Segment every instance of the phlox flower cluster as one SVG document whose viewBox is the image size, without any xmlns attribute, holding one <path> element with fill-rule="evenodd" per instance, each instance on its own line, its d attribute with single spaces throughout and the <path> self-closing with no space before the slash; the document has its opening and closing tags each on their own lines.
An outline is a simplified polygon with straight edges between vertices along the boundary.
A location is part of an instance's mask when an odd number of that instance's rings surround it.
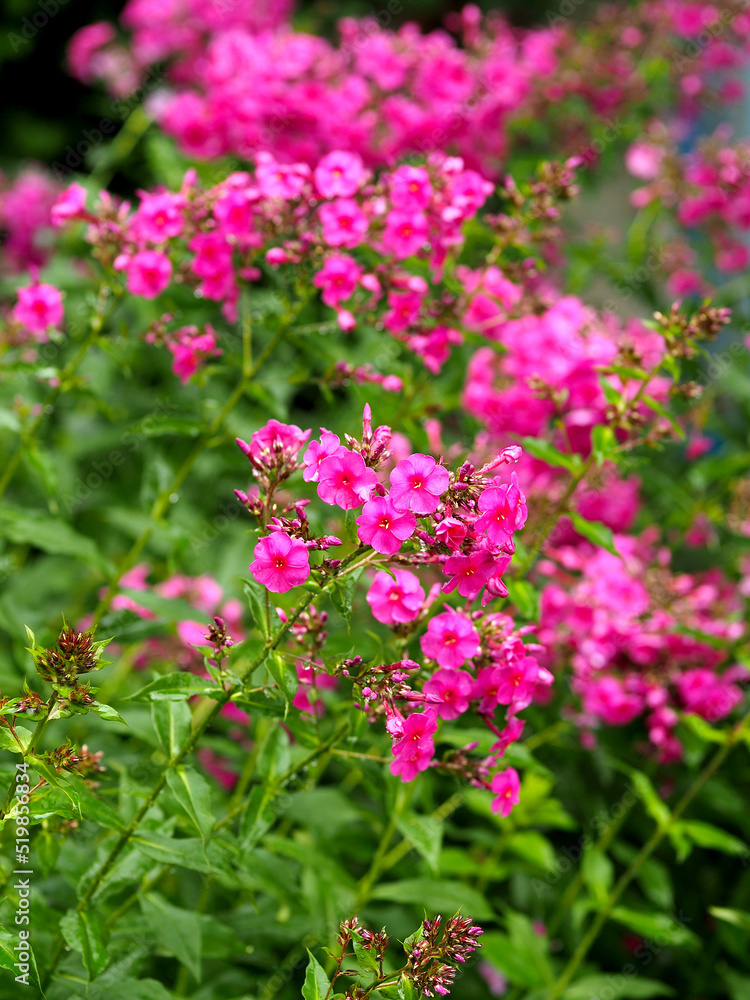
<svg viewBox="0 0 750 1000">
<path fill-rule="evenodd" d="M 614 536 L 621 558 L 585 543 L 551 549 L 538 569 L 548 581 L 542 590 L 539 638 L 545 649 L 541 659 L 555 674 L 569 664 L 572 674 L 572 688 L 581 700 L 582 712 L 577 718 L 585 732 L 601 724 L 623 726 L 642 716 L 651 745 L 661 762 L 672 762 L 682 757 L 682 746 L 674 730 L 682 712 L 693 713 L 713 724 L 729 715 L 743 698 L 741 685 L 750 680 L 748 669 L 727 659 L 720 643 L 711 645 L 710 638 L 730 644 L 743 634 L 746 608 L 735 587 L 718 570 L 702 574 L 675 574 L 669 568 L 669 551 L 657 545 L 652 532 L 640 537 Z"/>
<path fill-rule="evenodd" d="M 372 615 L 407 636 L 425 622 L 440 594 L 458 593 L 464 600 L 463 612 L 449 607 L 430 618 L 419 645 L 428 667 L 412 678 L 410 671 L 419 665 L 409 660 L 353 675 L 354 660 L 344 673 L 358 682 L 369 715 L 382 715 L 394 742 L 392 772 L 409 781 L 433 763 L 438 719 L 454 720 L 472 707 L 499 738 L 491 757 L 479 765 L 454 765 L 487 788 L 489 769 L 523 730 L 516 716 L 552 679 L 521 639 L 530 630 L 515 631 L 508 616 L 469 610 L 480 595 L 482 609 L 495 597 L 508 595 L 501 577 L 515 549 L 514 535 L 526 521 L 526 502 L 514 472 L 506 483 L 493 470 L 520 457 L 518 446 L 507 448 L 478 471 L 468 462 L 453 473 L 429 455 L 413 453 L 390 465 L 387 482 L 382 471 L 390 457 L 391 430 L 384 426 L 372 428 L 370 410 L 365 408 L 361 441 L 347 434 L 345 443 L 325 428 L 317 440 L 308 440 L 311 432 L 273 420 L 239 445 L 249 461 L 261 493 L 236 491 L 238 498 L 257 519 L 263 532 L 255 547 L 250 573 L 271 593 L 284 593 L 313 581 L 322 582 L 346 569 L 348 558 L 394 568 L 376 570 L 366 595 Z M 324 504 L 357 514 L 354 520 L 359 546 L 350 557 L 313 562 L 313 553 L 344 544 L 340 536 L 315 536 L 306 514 L 307 500 L 278 500 L 280 486 L 299 471 Z M 433 582 L 427 597 L 419 577 L 407 565 L 428 573 Z M 500 731 L 493 720 L 498 705 L 505 706 L 506 728 Z M 306 659 L 314 676 L 320 648 L 314 648 Z M 498 797 L 498 809 L 512 803 Z"/>
<path fill-rule="evenodd" d="M 250 159 L 265 149 L 284 162 L 303 161 L 311 165 L 333 149 L 357 151 L 368 164 L 387 164 L 411 154 L 441 149 L 457 153 L 486 176 L 497 176 L 510 144 L 509 126 L 517 116 L 543 118 L 554 105 L 549 125 L 560 133 L 558 146 L 568 137 L 558 106 L 572 96 L 608 120 L 647 93 L 640 67 L 646 60 L 662 57 L 680 91 L 684 113 L 695 113 L 718 89 L 723 102 L 740 96 L 736 84 L 721 77 L 747 62 L 748 18 L 727 0 L 710 3 L 663 0 L 624 10 L 607 4 L 583 37 L 569 18 L 548 13 L 548 23 L 532 30 L 516 31 L 496 12 L 484 21 L 474 4 L 448 19 L 448 29 L 423 33 L 412 23 L 393 31 L 373 18 L 340 20 L 338 46 L 317 37 L 289 30 L 290 3 L 214 3 L 196 0 L 169 5 L 151 0 L 130 0 L 122 14 L 123 25 L 133 33 L 127 47 L 117 40 L 113 26 L 100 21 L 75 35 L 68 54 L 72 73 L 85 82 L 100 78 L 117 97 L 136 90 L 152 65 L 171 59 L 168 82 L 150 102 L 162 128 L 177 139 L 188 155 L 209 159 L 231 154 Z M 687 43 L 714 25 L 716 37 L 683 60 L 676 58 Z M 576 131 L 579 136 L 583 116 L 576 114 Z"/>
<path fill-rule="evenodd" d="M 0 175 L 0 230 L 3 234 L 0 256 L 0 270 L 12 273 L 17 273 L 43 265 L 49 256 L 52 233 L 50 210 L 60 195 L 61 187 L 42 167 L 32 166 L 22 171 L 12 180 Z"/>
<path fill-rule="evenodd" d="M 123 273 L 130 294 L 154 300 L 174 282 L 191 285 L 200 297 L 220 302 L 226 319 L 236 320 L 240 282 L 254 282 L 262 276 L 257 265 L 304 267 L 326 305 L 334 310 L 341 330 L 351 331 L 363 317 L 376 321 L 423 359 L 430 371 L 438 372 L 462 336 L 452 323 L 451 299 L 431 293 L 426 278 L 412 273 L 403 263 L 410 257 L 427 261 L 434 281 L 440 281 L 446 260 L 463 246 L 462 223 L 476 215 L 494 187 L 458 159 L 434 153 L 423 166 L 399 166 L 374 178 L 357 154 L 334 151 L 323 157 L 312 170 L 306 163 L 283 164 L 267 153 L 259 154 L 254 172 L 236 172 L 212 188 L 202 189 L 193 170 L 188 172 L 180 192 L 140 192 L 139 206 L 118 205 L 103 191 L 92 213 L 87 210 L 83 188 L 73 184 L 52 208 L 56 222 L 87 221 L 87 237 L 101 259 Z M 359 379 L 379 381 L 363 368 L 353 373 Z M 355 251 L 367 247 L 367 266 Z M 380 256 L 373 265 L 372 250 Z"/>
<path fill-rule="evenodd" d="M 645 137 L 631 146 L 626 157 L 626 165 L 633 176 L 648 183 L 632 192 L 631 201 L 638 208 L 659 200 L 664 206 L 674 210 L 677 221 L 688 230 L 700 228 L 708 237 L 712 247 L 715 266 L 719 271 L 730 274 L 745 271 L 750 261 L 746 233 L 750 226 L 750 144 L 741 141 L 731 142 L 731 128 L 721 125 L 714 135 L 689 154 L 679 152 L 676 140 L 669 130 L 658 123 L 653 123 Z M 676 261 L 671 280 L 676 292 L 682 294 L 701 292 L 706 286 L 700 274 L 693 266 L 694 256 Z"/>
</svg>

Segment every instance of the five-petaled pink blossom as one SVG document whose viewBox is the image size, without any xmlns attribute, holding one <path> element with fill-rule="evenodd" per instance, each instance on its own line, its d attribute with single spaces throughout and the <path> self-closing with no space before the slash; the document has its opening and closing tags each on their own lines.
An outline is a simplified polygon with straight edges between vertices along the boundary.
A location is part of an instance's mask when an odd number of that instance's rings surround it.
<svg viewBox="0 0 750 1000">
<path fill-rule="evenodd" d="M 322 269 L 316 273 L 313 279 L 313 284 L 322 290 L 322 300 L 327 306 L 335 307 L 341 302 L 350 298 L 356 288 L 362 273 L 361 269 L 352 257 L 346 254 L 334 254 L 326 260 Z"/>
<path fill-rule="evenodd" d="M 449 472 L 442 466 L 437 464 L 431 456 L 415 454 L 398 462 L 390 474 L 391 491 L 390 495 L 395 508 L 404 511 L 409 510 L 418 515 L 427 515 L 438 509 L 441 494 L 447 490 L 449 485 Z"/>
<path fill-rule="evenodd" d="M 395 758 L 391 765 L 391 772 L 395 775 L 399 775 L 404 783 L 413 780 L 418 773 L 428 768 L 434 755 L 434 744 L 433 735 L 437 729 L 437 718 L 434 710 L 428 709 L 421 713 L 414 713 L 406 718 L 403 725 L 403 735 L 393 743 L 392 752 Z"/>
<path fill-rule="evenodd" d="M 254 551 L 255 558 L 249 568 L 255 580 L 264 585 L 270 592 L 283 593 L 306 582 L 310 572 L 308 549 L 300 539 L 292 538 L 281 532 L 274 532 L 259 540 Z"/>
<path fill-rule="evenodd" d="M 344 198 L 339 198 L 332 202 L 328 202 L 321 205 L 319 212 L 323 230 L 323 239 L 330 246 L 356 247 L 361 243 L 368 228 L 367 218 L 355 200 Z"/>
<path fill-rule="evenodd" d="M 490 788 L 496 797 L 493 801 L 492 806 L 493 812 L 499 812 L 502 817 L 508 816 L 520 800 L 520 784 L 518 772 L 512 767 L 494 775 Z"/>
<path fill-rule="evenodd" d="M 348 197 L 356 193 L 364 177 L 365 173 L 362 161 L 358 154 L 344 151 L 333 151 L 322 158 L 315 169 L 314 174 L 315 184 L 320 194 L 325 198 Z"/>
<path fill-rule="evenodd" d="M 85 214 L 87 193 L 85 188 L 73 182 L 62 194 L 51 208 L 51 218 L 54 226 L 60 226 L 69 220 Z"/>
<path fill-rule="evenodd" d="M 512 537 L 513 532 L 523 527 L 527 516 L 527 508 L 524 495 L 520 490 L 516 473 L 511 473 L 511 484 L 485 489 L 479 498 L 478 507 L 482 514 L 475 523 L 476 530 L 485 533 L 493 543 L 511 553 L 515 551 L 515 545 Z"/>
<path fill-rule="evenodd" d="M 449 610 L 433 618 L 429 623 L 427 633 L 421 637 L 421 647 L 424 654 L 437 661 L 441 667 L 455 669 L 461 667 L 465 661 L 479 654 L 480 648 L 479 636 L 471 620 L 461 613 Z"/>
<path fill-rule="evenodd" d="M 303 459 L 304 467 L 303 480 L 307 482 L 318 482 L 321 463 L 327 458 L 346 450 L 340 443 L 339 436 L 321 427 L 321 438 L 320 442 L 314 440 L 310 442 Z"/>
<path fill-rule="evenodd" d="M 451 720 L 457 718 L 467 710 L 472 696 L 473 686 L 473 679 L 466 671 L 442 668 L 437 670 L 425 684 L 423 689 L 426 694 L 432 696 L 428 700 L 434 703 L 438 714 L 442 719 Z"/>
<path fill-rule="evenodd" d="M 493 575 L 496 568 L 496 561 L 490 553 L 480 548 L 467 555 L 457 554 L 452 556 L 445 562 L 443 571 L 452 578 L 443 585 L 443 591 L 448 594 L 457 588 L 460 595 L 469 598 L 475 598 Z"/>
<path fill-rule="evenodd" d="M 405 212 L 394 209 L 388 213 L 385 230 L 383 236 L 383 243 L 386 250 L 392 253 L 396 259 L 405 259 L 417 253 L 425 243 L 428 235 L 428 226 L 426 216 L 421 212 Z"/>
<path fill-rule="evenodd" d="M 57 326 L 62 322 L 64 314 L 61 295 L 60 291 L 54 286 L 47 284 L 36 283 L 23 288 L 19 288 L 17 294 L 18 300 L 13 309 L 13 319 L 17 322 L 22 324 L 33 333 L 43 333 L 51 327 Z"/>
<path fill-rule="evenodd" d="M 361 454 L 342 448 L 338 453 L 324 459 L 319 466 L 318 494 L 323 501 L 331 505 L 336 505 L 346 510 L 359 507 L 370 498 L 377 483 L 377 477 L 374 471 L 366 466 Z"/>
<path fill-rule="evenodd" d="M 425 595 L 418 578 L 408 570 L 394 570 L 395 580 L 387 573 L 381 571 L 376 574 L 370 587 L 366 599 L 370 606 L 374 617 L 380 622 L 391 625 L 413 621 L 418 615 L 424 603 Z"/>
<path fill-rule="evenodd" d="M 165 290 L 169 284 L 172 273 L 172 264 L 166 254 L 155 250 L 143 250 L 128 258 L 123 254 L 114 261 L 114 268 L 124 270 L 127 275 L 128 290 L 134 295 L 149 299 L 155 298 Z"/>
<path fill-rule="evenodd" d="M 374 550 L 382 554 L 391 555 L 398 551 L 404 541 L 413 535 L 416 527 L 416 518 L 410 511 L 397 511 L 389 497 L 375 497 L 366 503 L 356 522 L 358 526 L 357 534 L 360 541 L 364 544 L 371 545 Z"/>
</svg>

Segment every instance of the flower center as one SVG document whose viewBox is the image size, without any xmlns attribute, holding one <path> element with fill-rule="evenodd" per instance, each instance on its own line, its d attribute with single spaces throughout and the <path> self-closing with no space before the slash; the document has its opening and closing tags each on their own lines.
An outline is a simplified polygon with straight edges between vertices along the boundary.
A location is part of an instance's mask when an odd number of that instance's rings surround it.
<svg viewBox="0 0 750 1000">
<path fill-rule="evenodd" d="M 279 556 L 274 560 L 274 564 L 275 568 L 280 570 L 284 568 L 285 564 L 285 561 L 283 557 Z"/>
<path fill-rule="evenodd" d="M 378 527 L 385 530 L 389 530 L 391 522 L 388 517 L 383 517 L 378 523 Z"/>
</svg>

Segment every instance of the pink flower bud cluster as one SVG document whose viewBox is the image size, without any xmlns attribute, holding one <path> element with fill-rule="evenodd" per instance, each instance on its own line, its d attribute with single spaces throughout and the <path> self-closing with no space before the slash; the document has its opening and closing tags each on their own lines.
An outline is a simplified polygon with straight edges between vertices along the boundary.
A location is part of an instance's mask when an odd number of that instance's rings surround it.
<svg viewBox="0 0 750 1000">
<path fill-rule="evenodd" d="M 542 590 L 539 638 L 545 650 L 543 661 L 556 674 L 568 665 L 572 670 L 572 689 L 581 698 L 582 712 L 578 721 L 585 730 L 603 724 L 621 726 L 643 716 L 651 746 L 663 763 L 681 759 L 682 746 L 674 731 L 682 712 L 693 713 L 714 724 L 725 717 L 743 700 L 741 684 L 750 680 L 750 673 L 743 665 L 732 665 L 721 646 L 699 638 L 701 634 L 730 645 L 743 634 L 746 609 L 734 586 L 717 571 L 697 575 L 672 573 L 669 568 L 669 552 L 645 538 L 615 536 L 620 558 L 586 543 L 554 549 L 538 569 L 550 580 Z"/>
</svg>

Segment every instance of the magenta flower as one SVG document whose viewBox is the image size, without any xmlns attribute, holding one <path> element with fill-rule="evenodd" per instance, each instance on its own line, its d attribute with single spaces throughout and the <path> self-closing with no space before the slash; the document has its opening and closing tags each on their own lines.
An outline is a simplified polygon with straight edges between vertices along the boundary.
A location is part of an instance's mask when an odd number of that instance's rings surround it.
<svg viewBox="0 0 750 1000">
<path fill-rule="evenodd" d="M 313 279 L 313 284 L 322 290 L 322 298 L 324 303 L 335 308 L 339 303 L 351 297 L 356 288 L 362 272 L 353 258 L 346 254 L 335 254 L 327 259 L 322 269 L 316 273 Z"/>
<path fill-rule="evenodd" d="M 288 200 L 297 198 L 302 192 L 309 177 L 310 171 L 308 165 L 299 163 L 287 164 L 279 163 L 270 153 L 263 151 L 256 155 L 256 167 L 255 176 L 261 193 L 267 197 Z"/>
<path fill-rule="evenodd" d="M 403 511 L 409 510 L 419 515 L 426 515 L 434 512 L 439 505 L 441 495 L 449 488 L 449 473 L 430 456 L 415 454 L 398 462 L 390 475 L 391 491 L 390 495 L 395 509 Z"/>
<path fill-rule="evenodd" d="M 435 533 L 437 538 L 451 549 L 459 549 L 467 534 L 467 526 L 461 521 L 452 517 L 446 517 L 439 523 L 435 529 Z"/>
<path fill-rule="evenodd" d="M 457 612 L 449 610 L 433 618 L 429 623 L 427 633 L 421 637 L 421 647 L 424 654 L 437 661 L 441 667 L 455 669 L 461 667 L 465 661 L 479 654 L 481 649 L 478 634 L 471 621 L 465 616 Z"/>
<path fill-rule="evenodd" d="M 496 559 L 485 550 L 476 550 L 468 555 L 458 554 L 451 556 L 444 564 L 443 571 L 452 578 L 443 585 L 443 591 L 448 594 L 457 588 L 460 595 L 469 598 L 475 598 L 493 575 L 496 569 Z"/>
<path fill-rule="evenodd" d="M 416 527 L 416 518 L 410 511 L 402 512 L 396 510 L 389 497 L 374 497 L 365 504 L 362 512 L 356 521 L 358 538 L 364 544 L 371 545 L 374 550 L 382 554 L 391 555 L 398 551 L 404 541 L 413 535 Z"/>
<path fill-rule="evenodd" d="M 476 530 L 485 533 L 493 543 L 511 553 L 516 550 L 512 537 L 514 531 L 523 527 L 527 516 L 527 508 L 524 494 L 519 490 L 517 475 L 513 471 L 510 484 L 485 489 L 479 498 L 478 506 L 482 514 L 475 523 Z"/>
<path fill-rule="evenodd" d="M 231 276 L 232 266 L 232 249 L 223 232 L 199 232 L 188 244 L 189 248 L 195 255 L 190 267 L 197 276 L 206 279 L 225 280 L 227 275 Z"/>
<path fill-rule="evenodd" d="M 434 744 L 433 735 L 437 729 L 437 718 L 434 710 L 428 709 L 422 713 L 414 713 L 404 720 L 403 735 L 393 743 L 392 752 L 395 758 L 391 765 L 391 774 L 400 775 L 403 782 L 412 781 L 418 773 L 428 768 L 434 755 Z"/>
<path fill-rule="evenodd" d="M 495 774 L 492 780 L 491 789 L 496 796 L 492 804 L 492 812 L 500 812 L 501 817 L 507 817 L 520 800 L 520 783 L 517 771 L 511 767 L 505 771 Z"/>
<path fill-rule="evenodd" d="M 583 706 L 585 712 L 603 719 L 609 725 L 625 725 L 638 715 L 643 707 L 643 699 L 636 694 L 625 692 L 621 681 L 613 677 L 603 677 L 588 683 L 583 693 Z"/>
<path fill-rule="evenodd" d="M 252 457 L 257 462 L 269 466 L 275 466 L 283 462 L 293 462 L 301 448 L 310 436 L 311 430 L 303 431 L 296 425 L 286 425 L 272 418 L 268 423 L 253 434 L 249 444 L 237 438 L 238 444 L 243 453 Z"/>
<path fill-rule="evenodd" d="M 417 576 L 406 570 L 394 570 L 395 580 L 386 572 L 378 572 L 374 578 L 367 595 L 366 599 L 370 606 L 374 617 L 380 622 L 391 625 L 413 621 L 418 615 L 424 603 L 425 595 Z"/>
<path fill-rule="evenodd" d="M 428 172 L 422 167 L 417 167 L 406 165 L 401 165 L 390 176 L 390 195 L 393 206 L 397 209 L 407 212 L 421 211 L 428 206 L 433 195 L 433 191 Z"/>
<path fill-rule="evenodd" d="M 424 685 L 423 691 L 430 696 L 429 701 L 437 702 L 436 707 L 437 713 L 442 719 L 451 720 L 457 718 L 467 710 L 472 696 L 473 686 L 473 679 L 467 672 L 453 669 L 438 669 Z"/>
<path fill-rule="evenodd" d="M 161 243 L 170 238 L 177 237 L 182 233 L 185 224 L 182 210 L 183 200 L 180 196 L 165 192 L 158 193 L 138 192 L 141 196 L 141 204 L 131 220 L 135 236 L 139 240 L 155 243 Z"/>
<path fill-rule="evenodd" d="M 531 703 L 539 677 L 539 670 L 537 662 L 533 657 L 526 656 L 510 663 L 499 667 L 497 671 L 497 699 L 499 704 L 512 705 L 515 711 L 519 711 Z"/>
<path fill-rule="evenodd" d="M 491 751 L 502 757 L 509 746 L 520 738 L 526 721 L 516 718 L 512 718 L 508 723 L 503 730 L 497 742 L 492 745 Z"/>
<path fill-rule="evenodd" d="M 314 174 L 315 184 L 320 194 L 325 198 L 348 197 L 356 193 L 364 177 L 365 173 L 362 161 L 359 155 L 355 153 L 340 151 L 333 151 L 322 158 L 315 169 Z"/>
<path fill-rule="evenodd" d="M 196 327 L 186 327 L 176 332 L 175 339 L 168 342 L 167 346 L 173 357 L 172 371 L 184 384 L 196 373 L 202 361 L 207 357 L 221 355 L 222 351 L 216 345 L 216 336 L 210 324 L 206 324 L 206 331 L 201 334 Z"/>
<path fill-rule="evenodd" d="M 165 290 L 170 282 L 172 271 L 172 264 L 168 257 L 163 252 L 152 250 L 145 250 L 137 253 L 128 259 L 121 256 L 114 263 L 115 268 L 123 270 L 127 273 L 128 290 L 134 295 L 149 299 L 155 298 Z"/>
<path fill-rule="evenodd" d="M 377 483 L 377 477 L 374 471 L 366 466 L 360 454 L 342 448 L 338 453 L 324 459 L 319 466 L 318 494 L 325 503 L 338 506 L 345 510 L 359 507 L 370 498 Z"/>
<path fill-rule="evenodd" d="M 264 585 L 270 592 L 283 593 L 306 582 L 310 572 L 309 553 L 303 542 L 299 539 L 291 537 L 281 532 L 275 532 L 258 540 L 254 553 L 255 558 L 249 568 L 255 580 Z"/>
<path fill-rule="evenodd" d="M 59 325 L 62 321 L 64 314 L 61 293 L 56 287 L 48 284 L 36 283 L 23 288 L 19 288 L 17 294 L 18 300 L 13 309 L 13 319 L 24 326 L 33 333 L 44 333 L 51 327 Z"/>
<path fill-rule="evenodd" d="M 386 250 L 391 253 L 398 259 L 405 259 L 417 253 L 427 240 L 428 232 L 427 220 L 423 212 L 405 212 L 393 209 L 386 218 L 386 226 L 383 236 L 383 243 Z"/>
<path fill-rule="evenodd" d="M 478 713 L 486 715 L 492 715 L 497 707 L 499 688 L 502 679 L 501 668 L 492 666 L 480 669 L 475 680 L 472 695 L 472 700 L 479 700 Z"/>
<path fill-rule="evenodd" d="M 318 482 L 320 466 L 325 459 L 346 450 L 340 443 L 339 436 L 321 427 L 321 441 L 311 441 L 303 458 L 304 467 L 303 480 L 307 482 Z"/>
<path fill-rule="evenodd" d="M 340 198 L 332 202 L 323 204 L 320 208 L 319 212 L 323 230 L 323 240 L 331 246 L 356 247 L 361 243 L 368 228 L 367 218 L 357 203 L 351 199 Z"/>
<path fill-rule="evenodd" d="M 59 227 L 69 220 L 85 214 L 87 191 L 81 185 L 73 183 L 65 190 L 52 207 L 51 212 L 51 218 L 54 226 Z"/>
</svg>

